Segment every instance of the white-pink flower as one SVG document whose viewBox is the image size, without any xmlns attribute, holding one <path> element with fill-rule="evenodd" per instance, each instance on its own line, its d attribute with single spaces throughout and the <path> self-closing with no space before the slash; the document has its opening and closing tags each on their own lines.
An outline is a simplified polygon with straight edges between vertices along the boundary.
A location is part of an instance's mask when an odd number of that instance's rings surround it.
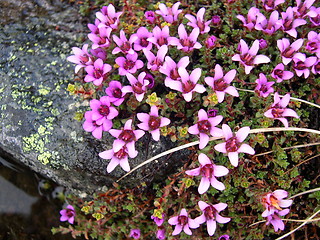
<svg viewBox="0 0 320 240">
<path fill-rule="evenodd" d="M 169 224 L 171 225 L 175 225 L 175 228 L 172 234 L 173 235 L 178 235 L 182 230 L 188 235 L 192 235 L 190 228 L 198 228 L 199 226 L 200 225 L 193 220 L 194 219 L 189 218 L 186 209 L 183 208 L 178 216 L 171 217 L 168 221 Z"/>
<path fill-rule="evenodd" d="M 210 31 L 210 27 L 209 26 L 211 22 L 211 20 L 207 21 L 204 20 L 205 8 L 201 8 L 197 13 L 196 17 L 192 16 L 194 15 L 186 14 L 185 17 L 190 21 L 186 24 L 194 28 L 199 28 L 201 34 L 202 34 L 206 33 Z"/>
<path fill-rule="evenodd" d="M 163 66 L 160 67 L 159 71 L 167 76 L 165 80 L 165 85 L 166 87 L 170 87 L 170 82 L 172 81 L 176 81 L 181 80 L 181 78 L 178 71 L 178 68 L 182 67 L 185 68 L 187 67 L 190 61 L 188 56 L 182 57 L 177 64 L 171 57 L 167 56 L 165 58 L 165 63 L 164 61 Z"/>
<path fill-rule="evenodd" d="M 146 72 L 141 72 L 138 76 L 138 78 L 135 77 L 131 74 L 130 73 L 126 74 L 127 79 L 128 79 L 131 85 L 129 86 L 125 86 L 122 88 L 122 92 L 124 93 L 128 93 L 130 92 L 134 93 L 135 96 L 138 101 L 140 102 L 142 101 L 147 90 L 147 86 L 148 86 L 150 82 L 144 78 L 146 77 Z"/>
<path fill-rule="evenodd" d="M 198 42 L 197 43 L 197 39 L 199 35 L 199 28 L 194 28 L 190 34 L 189 36 L 183 24 L 180 24 L 178 28 L 179 39 L 175 38 L 174 40 L 173 38 L 172 45 L 178 46 L 177 47 L 177 49 L 181 50 L 188 53 L 192 51 L 194 49 L 199 49 L 203 46 Z"/>
<path fill-rule="evenodd" d="M 124 53 L 125 54 L 133 54 L 136 52 L 132 49 L 132 45 L 138 38 L 139 37 L 135 34 L 132 34 L 129 39 L 129 40 L 127 39 L 124 31 L 122 29 L 120 32 L 120 39 L 118 36 L 114 35 L 113 36 L 113 40 L 117 45 L 118 46 L 113 49 L 112 54 L 116 54 L 120 52 Z"/>
<path fill-rule="evenodd" d="M 304 41 L 304 39 L 299 39 L 295 41 L 291 44 L 290 43 L 289 39 L 285 38 L 278 40 L 277 41 L 277 46 L 279 49 L 281 53 L 282 59 L 283 64 L 286 65 L 292 61 L 292 59 L 297 52 L 302 46 Z"/>
<path fill-rule="evenodd" d="M 150 112 L 149 114 L 145 113 L 139 113 L 138 112 L 137 117 L 142 123 L 138 124 L 138 127 L 146 131 L 150 131 L 152 137 L 155 141 L 159 141 L 160 137 L 160 127 L 162 127 L 166 126 L 170 124 L 170 119 L 163 117 L 159 117 L 158 110 L 159 109 L 155 106 L 151 106 Z"/>
<path fill-rule="evenodd" d="M 219 177 L 227 175 L 229 171 L 226 167 L 222 166 L 216 165 L 204 154 L 200 153 L 198 157 L 199 163 L 200 163 L 200 167 L 191 170 L 187 170 L 185 174 L 193 176 L 197 176 L 201 175 L 201 180 L 198 189 L 199 194 L 203 194 L 204 193 L 209 189 L 210 185 L 215 188 L 221 191 L 225 189 L 225 188 L 224 184 L 216 179 L 216 177 Z"/>
<path fill-rule="evenodd" d="M 163 65 L 164 59 L 167 53 L 168 49 L 167 45 L 164 45 L 160 47 L 157 52 L 156 55 L 151 52 L 150 50 L 144 49 L 143 50 L 144 53 L 148 61 L 147 66 L 147 68 L 153 71 L 158 71 L 161 66 Z"/>
<path fill-rule="evenodd" d="M 176 22 L 178 19 L 179 14 L 183 11 L 178 9 L 180 2 L 176 2 L 172 7 L 167 7 L 164 3 L 160 3 L 159 6 L 159 10 L 157 10 L 154 12 L 160 15 L 161 15 L 166 22 L 171 23 Z"/>
<path fill-rule="evenodd" d="M 288 192 L 284 190 L 280 189 L 279 189 L 269 193 L 268 193 L 261 199 L 262 203 L 266 209 L 262 214 L 262 217 L 266 217 L 270 215 L 274 214 L 275 211 L 281 211 L 284 209 L 282 208 L 287 208 L 292 205 L 293 201 L 289 199 L 283 199 L 286 198 L 288 196 Z"/>
<path fill-rule="evenodd" d="M 97 19 L 98 19 L 102 22 L 97 26 L 100 28 L 104 28 L 117 29 L 119 24 L 119 18 L 122 13 L 123 12 L 115 12 L 115 7 L 111 4 L 107 5 L 109 6 L 103 6 L 101 10 L 101 12 L 97 12 L 96 15 Z"/>
<path fill-rule="evenodd" d="M 239 154 L 241 152 L 253 155 L 255 152 L 253 148 L 247 144 L 243 143 L 242 143 L 248 135 L 251 128 L 247 127 L 243 127 L 238 130 L 235 134 L 235 136 L 232 132 L 231 129 L 228 125 L 224 124 L 223 123 L 222 128 L 222 129 L 226 142 L 221 143 L 217 144 L 214 148 L 218 151 L 227 154 L 230 161 L 233 166 L 236 167 L 238 166 Z"/>
</svg>

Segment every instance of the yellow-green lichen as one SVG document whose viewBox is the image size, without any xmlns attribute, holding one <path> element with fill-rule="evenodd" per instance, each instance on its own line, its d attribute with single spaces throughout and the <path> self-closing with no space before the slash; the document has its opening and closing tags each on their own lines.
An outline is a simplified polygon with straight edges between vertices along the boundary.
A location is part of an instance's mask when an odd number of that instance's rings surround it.
<svg viewBox="0 0 320 240">
<path fill-rule="evenodd" d="M 48 95 L 46 94 L 50 93 L 50 89 L 48 88 L 40 88 L 42 89 L 38 89 L 38 92 L 42 95 Z"/>
<path fill-rule="evenodd" d="M 52 156 L 50 152 L 45 152 L 43 153 L 38 155 L 37 159 L 43 164 L 45 165 L 49 163 L 51 161 L 49 161 L 51 157 Z"/>
</svg>

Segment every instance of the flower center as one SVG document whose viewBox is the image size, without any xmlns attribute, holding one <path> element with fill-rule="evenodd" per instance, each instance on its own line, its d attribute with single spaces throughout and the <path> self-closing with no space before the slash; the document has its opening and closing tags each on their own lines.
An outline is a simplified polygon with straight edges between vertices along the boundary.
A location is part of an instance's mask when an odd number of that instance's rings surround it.
<svg viewBox="0 0 320 240">
<path fill-rule="evenodd" d="M 281 79 L 283 78 L 283 70 L 277 69 L 274 71 L 275 76 L 276 75 L 277 76 Z"/>
<path fill-rule="evenodd" d="M 260 88 L 260 91 L 264 93 L 266 93 L 268 90 L 269 89 L 266 84 L 262 84 Z"/>
<path fill-rule="evenodd" d="M 143 85 L 139 82 L 136 82 L 133 86 L 132 84 L 132 88 L 135 93 L 140 94 L 144 93 L 144 90 L 142 89 Z"/>
<path fill-rule="evenodd" d="M 188 80 L 186 83 L 182 84 L 182 87 L 183 93 L 187 93 L 194 89 L 195 85 L 191 80 Z"/>
<path fill-rule="evenodd" d="M 287 58 L 292 58 L 292 57 L 295 52 L 296 51 L 292 48 L 288 48 L 286 49 L 282 52 L 282 56 L 286 57 Z"/>
<path fill-rule="evenodd" d="M 182 227 L 186 225 L 188 222 L 188 217 L 181 215 L 183 216 L 179 216 L 178 219 L 179 225 L 183 226 Z"/>
<path fill-rule="evenodd" d="M 255 56 L 253 56 L 248 53 L 245 54 L 240 56 L 241 60 L 246 64 L 244 65 L 251 66 L 253 65 L 254 57 Z"/>
<path fill-rule="evenodd" d="M 180 78 L 180 76 L 177 70 L 177 68 L 175 68 L 171 70 L 170 73 L 170 78 L 174 80 L 178 80 L 176 79 Z"/>
<path fill-rule="evenodd" d="M 284 109 L 278 107 L 274 107 L 273 109 L 272 107 L 272 114 L 275 118 L 279 118 L 283 116 L 282 115 L 284 111 Z"/>
<path fill-rule="evenodd" d="M 206 207 L 204 210 L 204 214 L 207 220 L 208 219 L 215 219 L 215 216 L 217 212 L 215 208 L 214 207 L 210 205 L 211 206 Z"/>
<path fill-rule="evenodd" d="M 66 209 L 66 214 L 68 218 L 70 218 L 74 216 L 75 215 L 73 210 L 69 209 Z"/>
<path fill-rule="evenodd" d="M 303 70 L 307 68 L 304 62 L 300 61 L 298 61 L 298 62 L 294 64 L 294 68 L 298 70 Z"/>
<path fill-rule="evenodd" d="M 214 90 L 219 91 L 223 91 L 230 85 L 227 83 L 221 78 L 222 79 L 219 79 L 215 81 L 214 82 Z"/>
<path fill-rule="evenodd" d="M 203 120 L 201 121 L 200 121 L 197 123 L 198 127 L 200 133 L 209 133 L 211 129 L 211 123 L 207 120 Z"/>
<path fill-rule="evenodd" d="M 161 123 L 161 121 L 159 117 L 151 116 L 150 116 L 148 124 L 151 131 L 159 128 Z"/>
<path fill-rule="evenodd" d="M 279 203 L 278 199 L 272 195 L 271 194 L 270 199 L 271 205 L 277 209 L 281 211 L 282 210 L 278 203 Z"/>
<path fill-rule="evenodd" d="M 127 41 L 125 42 L 124 42 L 120 48 L 124 53 L 125 51 L 125 53 L 129 51 L 131 47 L 130 44 L 130 43 L 131 42 Z"/>
<path fill-rule="evenodd" d="M 180 42 L 182 46 L 189 47 L 189 48 L 194 46 L 194 42 L 187 38 L 185 39 L 181 39 Z"/>
<path fill-rule="evenodd" d="M 135 133 L 134 135 L 133 130 L 123 130 L 119 136 L 119 140 L 120 139 L 127 143 L 135 140 Z"/>
<path fill-rule="evenodd" d="M 131 69 L 135 66 L 135 62 L 134 62 L 130 60 L 125 60 L 123 67 L 124 69 L 129 70 Z"/>
<path fill-rule="evenodd" d="M 84 55 L 79 56 L 80 62 L 82 64 L 86 64 L 89 60 L 89 56 L 86 54 L 82 54 Z"/>
<path fill-rule="evenodd" d="M 114 88 L 112 92 L 113 96 L 116 98 L 121 98 L 122 96 L 122 92 L 120 88 Z"/>
<path fill-rule="evenodd" d="M 102 69 L 95 69 L 93 72 L 93 76 L 97 79 L 101 78 L 103 75 Z"/>
<path fill-rule="evenodd" d="M 206 177 L 207 178 L 211 178 L 214 172 L 213 165 L 211 164 L 207 164 L 205 165 L 202 167 L 201 167 L 200 171 L 201 175 Z"/>
<path fill-rule="evenodd" d="M 158 41 L 157 42 L 159 46 L 166 45 L 168 44 L 168 42 L 166 38 L 162 36 L 158 39 Z"/>
<path fill-rule="evenodd" d="M 318 49 L 318 45 L 317 42 L 308 42 L 306 47 L 312 52 L 316 51 Z"/>
<path fill-rule="evenodd" d="M 293 19 L 287 19 L 289 18 L 285 19 L 285 23 L 282 25 L 284 26 L 284 30 L 287 31 L 291 29 L 292 29 L 292 27 Z"/>
<path fill-rule="evenodd" d="M 100 114 L 106 117 L 108 116 L 110 112 L 109 107 L 110 106 L 105 105 L 101 105 L 98 110 Z"/>
<path fill-rule="evenodd" d="M 240 144 L 237 139 L 236 137 L 233 137 L 229 138 L 226 142 L 226 148 L 227 152 L 235 152 L 239 149 L 240 145 Z"/>
<path fill-rule="evenodd" d="M 140 41 L 140 45 L 145 48 L 146 47 L 148 46 L 149 42 L 147 39 L 148 38 L 141 38 Z"/>
<path fill-rule="evenodd" d="M 121 148 L 118 152 L 114 153 L 114 156 L 119 159 L 123 159 L 124 158 L 128 155 L 126 151 L 125 152 L 126 148 L 127 147 L 122 147 L 124 148 Z"/>
</svg>

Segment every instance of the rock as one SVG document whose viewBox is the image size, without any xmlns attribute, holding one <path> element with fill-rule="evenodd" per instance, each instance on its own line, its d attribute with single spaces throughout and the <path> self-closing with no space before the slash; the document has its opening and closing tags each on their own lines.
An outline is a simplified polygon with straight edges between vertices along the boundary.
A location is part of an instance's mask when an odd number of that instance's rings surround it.
<svg viewBox="0 0 320 240">
<path fill-rule="evenodd" d="M 81 47 L 82 43 L 78 39 L 85 39 L 87 30 L 86 26 L 76 8 L 58 0 L 42 0 L 38 1 L 26 0 L 11 1 L 7 0 L 1 0 L 0 7 L 3 17 L 0 21 L 0 104 L 0 156 L 22 162 L 36 172 L 41 174 L 74 191 L 90 193 L 104 186 L 108 186 L 125 173 L 119 166 L 110 174 L 106 174 L 106 167 L 109 161 L 99 158 L 98 153 L 111 148 L 114 137 L 105 132 L 102 142 L 95 139 L 82 129 L 82 124 L 74 119 L 75 113 L 80 110 L 88 110 L 88 103 L 69 95 L 66 90 L 68 83 L 72 83 L 74 72 L 74 65 L 66 61 L 66 57 L 71 55 L 71 47 L 76 46 Z M 181 159 L 186 158 L 181 152 L 169 158 L 159 159 L 160 164 L 152 163 L 124 179 L 121 183 L 130 186 L 135 186 L 143 181 L 150 182 L 156 176 L 161 180 L 169 172 L 182 165 Z M 137 158 L 130 161 L 131 168 L 155 155 L 172 147 L 172 143 L 163 138 L 159 143 L 149 142 L 148 135 L 135 144 L 140 153 Z"/>
</svg>

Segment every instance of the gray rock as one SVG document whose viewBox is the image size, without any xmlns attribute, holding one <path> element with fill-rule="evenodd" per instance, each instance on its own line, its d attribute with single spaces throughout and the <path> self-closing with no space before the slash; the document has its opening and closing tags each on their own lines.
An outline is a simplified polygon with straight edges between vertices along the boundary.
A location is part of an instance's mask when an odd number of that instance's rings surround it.
<svg viewBox="0 0 320 240">
<path fill-rule="evenodd" d="M 69 95 L 66 90 L 68 83 L 72 83 L 74 72 L 74 65 L 66 61 L 66 57 L 71 55 L 71 47 L 76 46 L 81 47 L 82 43 L 78 39 L 85 39 L 87 31 L 86 26 L 76 8 L 57 0 L 50 1 L 46 0 L 35 1 L 29 0 L 20 0 L 16 1 L 2 0 L 0 4 L 1 15 L 0 26 L 0 155 L 23 163 L 35 171 L 75 191 L 90 193 L 104 186 L 108 186 L 125 173 L 119 166 L 110 174 L 106 174 L 106 167 L 109 161 L 99 158 L 98 153 L 111 148 L 114 137 L 106 133 L 101 141 L 95 139 L 82 129 L 82 124 L 74 119 L 75 113 L 80 110 L 88 110 L 88 102 L 79 99 Z M 152 163 L 124 179 L 121 183 L 131 186 L 135 186 L 143 181 L 150 182 L 155 178 L 162 179 L 169 172 L 175 171 L 177 167 L 181 166 L 184 155 L 180 153 L 168 158 L 164 157 L 157 163 Z M 149 142 L 148 135 L 135 144 L 140 153 L 137 158 L 129 161 L 132 168 L 148 158 L 172 147 L 172 143 L 163 138 L 159 143 Z"/>
</svg>

